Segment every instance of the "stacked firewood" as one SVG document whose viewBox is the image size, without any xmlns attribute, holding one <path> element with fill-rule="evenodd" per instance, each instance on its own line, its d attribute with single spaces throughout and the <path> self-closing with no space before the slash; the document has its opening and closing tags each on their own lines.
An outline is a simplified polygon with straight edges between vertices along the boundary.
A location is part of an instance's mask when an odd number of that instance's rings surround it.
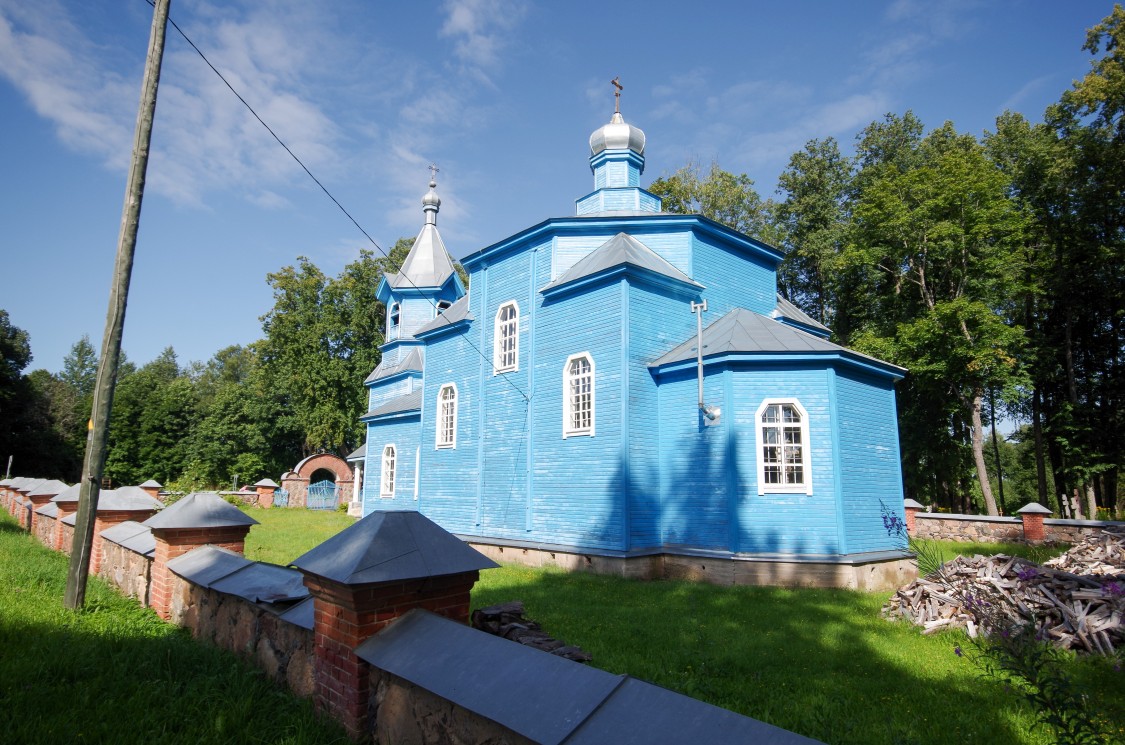
<svg viewBox="0 0 1125 745">
<path fill-rule="evenodd" d="M 592 656 L 577 646 L 567 645 L 563 642 L 553 638 L 541 629 L 540 623 L 524 618 L 524 604 L 518 600 L 474 610 L 471 616 L 471 625 L 475 628 L 557 656 L 580 662 L 589 662 Z"/>
<path fill-rule="evenodd" d="M 925 634 L 948 628 L 963 628 L 974 638 L 980 633 L 1006 632 L 1030 624 L 1038 637 L 1064 648 L 1108 655 L 1125 642 L 1125 567 L 1124 534 L 1108 532 L 1088 538 L 1064 555 L 1042 567 L 1025 559 L 1003 555 L 959 557 L 898 591 L 883 608 L 884 615 L 904 617 L 923 628 Z"/>
</svg>

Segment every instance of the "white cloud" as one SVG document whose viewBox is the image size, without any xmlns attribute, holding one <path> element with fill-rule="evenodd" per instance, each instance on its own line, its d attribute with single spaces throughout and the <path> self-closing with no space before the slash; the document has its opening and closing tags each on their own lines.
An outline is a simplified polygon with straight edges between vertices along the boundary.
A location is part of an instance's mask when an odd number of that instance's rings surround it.
<svg viewBox="0 0 1125 745">
<path fill-rule="evenodd" d="M 484 82 L 490 82 L 487 74 L 499 65 L 501 51 L 507 46 L 510 33 L 526 14 L 527 8 L 522 0 L 446 0 L 443 9 L 447 15 L 440 31 L 440 36 L 454 38 L 454 53 L 469 72 Z"/>
</svg>

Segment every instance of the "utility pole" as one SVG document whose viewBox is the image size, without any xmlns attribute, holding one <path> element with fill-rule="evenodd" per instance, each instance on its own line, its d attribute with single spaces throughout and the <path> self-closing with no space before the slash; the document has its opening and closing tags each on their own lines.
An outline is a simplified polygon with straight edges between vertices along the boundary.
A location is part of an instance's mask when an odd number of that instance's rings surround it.
<svg viewBox="0 0 1125 745">
<path fill-rule="evenodd" d="M 76 609 L 83 607 L 90 560 L 98 499 L 105 461 L 109 419 L 118 369 L 125 313 L 144 188 L 170 0 L 154 0 L 154 12 L 133 146 L 132 160 L 127 182 L 107 318 L 94 392 L 92 411 L 82 473 L 78 508 L 64 600 L 65 608 Z"/>
</svg>

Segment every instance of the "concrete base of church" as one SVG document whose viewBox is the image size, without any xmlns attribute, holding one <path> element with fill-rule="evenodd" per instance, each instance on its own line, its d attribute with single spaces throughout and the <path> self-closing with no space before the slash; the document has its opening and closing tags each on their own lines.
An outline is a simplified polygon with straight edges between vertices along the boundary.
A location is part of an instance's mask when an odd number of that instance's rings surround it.
<svg viewBox="0 0 1125 745">
<path fill-rule="evenodd" d="M 460 536 L 474 548 L 499 563 L 512 563 L 535 567 L 556 567 L 569 571 L 584 571 L 636 579 L 662 579 L 700 581 L 721 585 L 840 588 L 868 591 L 887 591 L 899 588 L 917 578 L 917 566 L 911 555 L 899 551 L 877 552 L 844 556 L 803 557 L 775 554 L 742 554 L 694 551 L 676 552 L 640 552 L 632 554 L 582 553 L 566 548 L 493 541 L 484 542 L 478 537 Z"/>
</svg>

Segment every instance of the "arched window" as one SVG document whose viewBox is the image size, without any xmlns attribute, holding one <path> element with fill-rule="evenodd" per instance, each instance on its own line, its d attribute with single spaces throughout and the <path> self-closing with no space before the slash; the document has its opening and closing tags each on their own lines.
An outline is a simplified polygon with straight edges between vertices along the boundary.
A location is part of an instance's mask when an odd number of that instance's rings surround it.
<svg viewBox="0 0 1125 745">
<path fill-rule="evenodd" d="M 388 326 L 387 337 L 389 340 L 399 338 L 400 310 L 400 304 L 397 302 L 393 302 L 388 311 Z"/>
<path fill-rule="evenodd" d="M 454 384 L 445 384 L 439 389 L 436 422 L 436 448 L 456 448 L 457 413 L 457 391 Z"/>
<path fill-rule="evenodd" d="M 380 496 L 383 498 L 393 498 L 395 489 L 396 471 L 396 448 L 394 444 L 389 444 L 384 447 L 382 458 Z"/>
<path fill-rule="evenodd" d="M 516 302 L 512 301 L 501 305 L 495 317 L 494 330 L 494 374 L 518 370 L 518 351 L 519 309 Z"/>
<path fill-rule="evenodd" d="M 756 421 L 758 488 L 759 494 L 782 492 L 812 494 L 811 464 L 809 454 L 809 438 L 808 415 L 799 402 L 794 400 L 766 399 L 757 410 Z"/>
<path fill-rule="evenodd" d="M 594 436 L 595 413 L 594 362 L 588 352 L 569 356 L 564 367 L 563 382 L 563 437 L 578 436 Z"/>
</svg>

